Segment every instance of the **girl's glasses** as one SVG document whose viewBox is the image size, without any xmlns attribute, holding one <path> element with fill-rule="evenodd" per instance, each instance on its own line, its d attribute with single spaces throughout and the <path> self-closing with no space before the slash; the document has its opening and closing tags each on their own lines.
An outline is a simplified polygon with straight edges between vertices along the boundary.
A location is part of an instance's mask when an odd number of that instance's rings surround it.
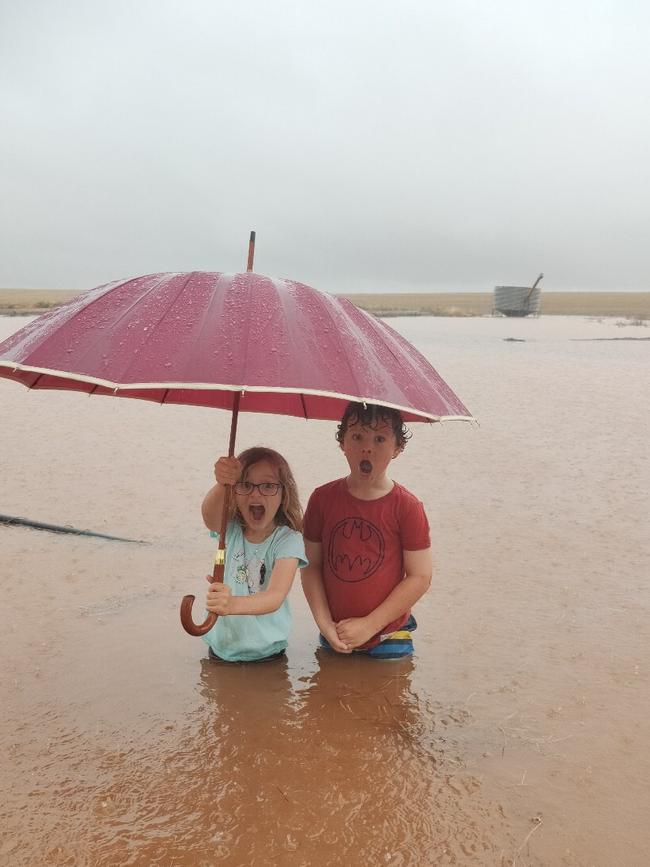
<svg viewBox="0 0 650 867">
<path fill-rule="evenodd" d="M 241 495 L 249 495 L 257 488 L 261 495 L 268 497 L 276 495 L 284 486 L 280 483 L 265 482 L 257 484 L 254 484 L 248 481 L 239 481 L 234 486 L 235 493 Z"/>
</svg>

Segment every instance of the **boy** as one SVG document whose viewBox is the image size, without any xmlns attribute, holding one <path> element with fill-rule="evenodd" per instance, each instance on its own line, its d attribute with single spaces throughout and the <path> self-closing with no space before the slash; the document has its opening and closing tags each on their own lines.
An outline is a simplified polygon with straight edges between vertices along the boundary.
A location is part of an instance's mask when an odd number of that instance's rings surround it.
<svg viewBox="0 0 650 867">
<path fill-rule="evenodd" d="M 398 410 L 359 403 L 349 403 L 338 427 L 336 437 L 349 465 L 350 475 L 317 488 L 310 498 L 304 518 L 305 547 L 309 564 L 302 572 L 303 589 L 320 633 L 322 646 L 341 653 L 360 651 L 377 658 L 397 658 L 414 652 L 410 633 L 416 625 L 410 613 L 411 606 L 425 593 L 431 582 L 432 566 L 429 527 L 422 503 L 402 486 L 390 480 L 386 474 L 391 461 L 402 452 L 409 436 Z"/>
</svg>

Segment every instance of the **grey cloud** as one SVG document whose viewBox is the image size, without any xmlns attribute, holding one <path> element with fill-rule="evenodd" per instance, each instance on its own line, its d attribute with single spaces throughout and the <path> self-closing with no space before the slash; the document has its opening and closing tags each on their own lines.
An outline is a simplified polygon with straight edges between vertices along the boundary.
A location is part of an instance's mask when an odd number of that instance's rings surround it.
<svg viewBox="0 0 650 867">
<path fill-rule="evenodd" d="M 642 4 L 589 2 L 531 4 L 515 2 L 298 3 L 146 2 L 25 2 L 0 7 L 0 95 L 2 99 L 0 285 L 84 288 L 119 277 L 164 270 L 236 270 L 244 267 L 249 229 L 258 230 L 257 269 L 274 275 L 295 277 L 333 291 L 486 290 L 496 283 L 529 281 L 544 269 L 547 286 L 560 289 L 647 289 L 648 114 L 644 103 L 650 76 L 645 43 L 650 13 Z"/>
</svg>

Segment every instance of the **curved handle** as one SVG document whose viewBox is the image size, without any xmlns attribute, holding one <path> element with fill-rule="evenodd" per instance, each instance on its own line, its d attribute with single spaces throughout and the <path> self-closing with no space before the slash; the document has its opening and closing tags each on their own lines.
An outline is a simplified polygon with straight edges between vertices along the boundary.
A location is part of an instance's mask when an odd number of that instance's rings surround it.
<svg viewBox="0 0 650 867">
<path fill-rule="evenodd" d="M 195 595 L 187 595 L 183 597 L 180 608 L 180 615 L 181 623 L 186 632 L 193 636 L 201 636 L 205 634 L 213 627 L 217 620 L 218 615 L 212 612 L 208 612 L 205 620 L 199 624 L 194 623 L 192 615 L 192 609 L 195 599 Z M 211 583 L 218 582 L 223 582 L 225 561 L 225 550 L 223 546 L 224 533 L 222 532 L 215 562 Z"/>
<path fill-rule="evenodd" d="M 192 617 L 192 609 L 195 599 L 195 595 L 187 595 L 183 597 L 180 608 L 180 615 L 181 623 L 186 632 L 193 636 L 201 636 L 207 633 L 213 627 L 217 620 L 217 615 L 211 612 L 209 612 L 205 620 L 200 624 L 195 624 Z"/>
</svg>

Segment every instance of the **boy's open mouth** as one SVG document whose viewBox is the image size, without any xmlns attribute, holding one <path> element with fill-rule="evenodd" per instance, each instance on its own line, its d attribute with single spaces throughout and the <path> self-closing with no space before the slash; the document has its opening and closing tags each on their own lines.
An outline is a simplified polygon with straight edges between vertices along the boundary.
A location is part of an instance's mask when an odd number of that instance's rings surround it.
<svg viewBox="0 0 650 867">
<path fill-rule="evenodd" d="M 373 468 L 372 464 L 369 460 L 363 459 L 365 460 L 360 461 L 359 465 L 360 471 L 362 474 L 366 475 L 371 473 Z"/>
<path fill-rule="evenodd" d="M 265 505 L 249 505 L 249 512 L 254 520 L 261 520 L 264 518 L 265 510 Z"/>
</svg>

